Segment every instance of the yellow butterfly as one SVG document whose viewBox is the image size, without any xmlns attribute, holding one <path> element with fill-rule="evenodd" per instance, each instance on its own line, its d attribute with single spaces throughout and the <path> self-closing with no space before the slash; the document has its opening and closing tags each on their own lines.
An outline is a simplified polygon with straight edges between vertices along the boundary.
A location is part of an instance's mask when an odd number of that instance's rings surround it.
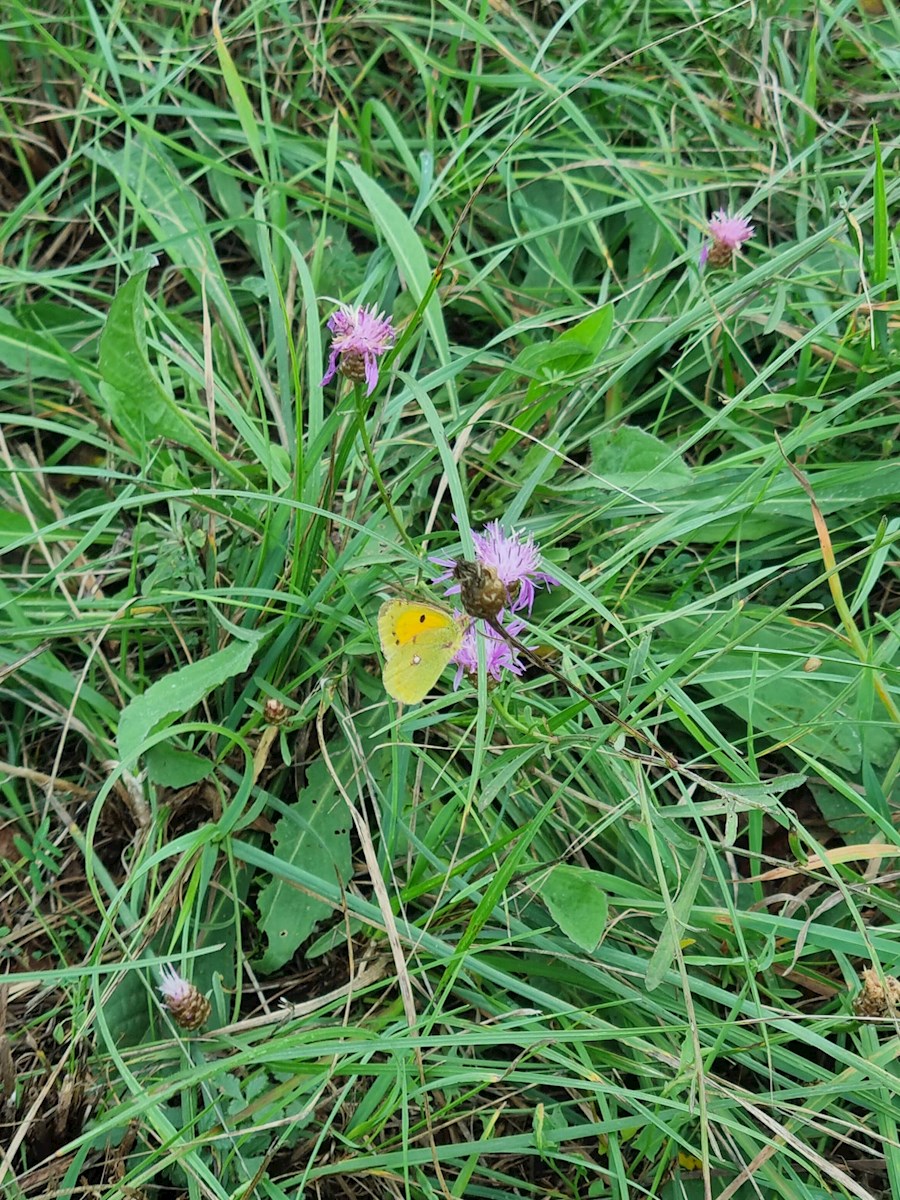
<svg viewBox="0 0 900 1200">
<path fill-rule="evenodd" d="M 421 601 L 396 599 L 385 602 L 380 609 L 378 619 L 378 632 L 385 661 L 383 669 L 383 682 L 388 695 L 405 703 L 412 704 L 421 701 L 432 687 L 461 645 L 466 625 L 443 608 Z"/>
</svg>

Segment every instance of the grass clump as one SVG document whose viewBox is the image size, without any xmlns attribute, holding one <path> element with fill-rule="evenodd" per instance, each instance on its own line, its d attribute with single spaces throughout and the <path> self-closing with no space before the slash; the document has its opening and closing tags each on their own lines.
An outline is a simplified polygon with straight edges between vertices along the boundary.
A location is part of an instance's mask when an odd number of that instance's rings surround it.
<svg viewBox="0 0 900 1200">
<path fill-rule="evenodd" d="M 384 2 L 315 12 L 276 5 L 12 6 L 0 26 L 4 176 L 0 191 L 3 752 L 0 756 L 0 1189 L 11 1197 L 509 1197 L 866 1197 L 900 1191 L 896 1149 L 897 568 L 895 162 L 893 14 L 875 7 L 608 5 L 461 8 Z M 446 605 L 435 559 L 471 558 L 490 523 L 539 547 L 534 607 L 512 586 L 518 635 L 537 661 L 475 646 L 461 680 L 447 668 L 422 704 L 397 706 L 381 686 L 377 612 L 390 596 Z M 392 322 L 367 375 L 360 342 L 323 387 L 341 305 Z M 719 253 L 708 222 L 719 209 L 754 226 L 737 252 Z"/>
</svg>

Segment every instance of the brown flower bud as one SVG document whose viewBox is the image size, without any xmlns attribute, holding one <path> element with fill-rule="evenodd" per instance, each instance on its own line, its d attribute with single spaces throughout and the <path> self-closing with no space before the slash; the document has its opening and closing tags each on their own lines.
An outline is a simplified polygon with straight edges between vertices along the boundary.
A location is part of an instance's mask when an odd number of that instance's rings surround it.
<svg viewBox="0 0 900 1200">
<path fill-rule="evenodd" d="M 709 250 L 707 262 L 710 267 L 726 267 L 732 265 L 734 257 L 734 251 L 732 247 L 724 242 L 714 241 Z"/>
<path fill-rule="evenodd" d="M 267 724 L 272 725 L 279 725 L 284 723 L 289 715 L 289 709 L 283 702 L 278 699 L 273 697 L 268 697 L 263 706 L 263 715 Z"/>
<path fill-rule="evenodd" d="M 194 1031 L 204 1025 L 210 1014 L 211 1008 L 209 1000 L 192 984 L 179 975 L 172 966 L 168 964 L 162 968 L 159 989 L 174 1020 L 183 1030 Z"/>
</svg>

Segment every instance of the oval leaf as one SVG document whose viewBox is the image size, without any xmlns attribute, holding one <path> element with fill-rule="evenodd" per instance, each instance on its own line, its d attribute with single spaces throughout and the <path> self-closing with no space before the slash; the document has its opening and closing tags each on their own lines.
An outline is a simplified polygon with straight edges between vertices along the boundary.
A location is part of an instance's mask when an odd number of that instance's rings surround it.
<svg viewBox="0 0 900 1200">
<path fill-rule="evenodd" d="M 116 740 L 122 762 L 134 761 L 147 737 L 169 724 L 177 717 L 191 709 L 216 687 L 249 667 L 257 647 L 258 637 L 247 641 L 236 641 L 219 651 L 174 671 L 153 683 L 143 694 L 134 698 L 121 713 Z"/>
<path fill-rule="evenodd" d="M 540 890 L 540 898 L 563 933 L 582 949 L 590 953 L 596 948 L 606 925 L 608 906 L 606 892 L 596 877 L 596 873 L 584 868 L 560 864 L 550 872 Z"/>
</svg>

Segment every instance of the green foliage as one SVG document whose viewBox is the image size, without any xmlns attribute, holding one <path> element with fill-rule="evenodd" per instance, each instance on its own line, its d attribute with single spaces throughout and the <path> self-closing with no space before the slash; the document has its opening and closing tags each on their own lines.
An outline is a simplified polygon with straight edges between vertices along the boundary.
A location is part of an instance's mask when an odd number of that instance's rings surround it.
<svg viewBox="0 0 900 1200">
<path fill-rule="evenodd" d="M 121 758 L 129 763 L 136 757 L 148 736 L 161 730 L 176 717 L 190 710 L 215 688 L 247 670 L 257 651 L 258 636 L 244 641 L 233 642 L 226 647 L 155 680 L 143 693 L 133 699 L 121 714 L 118 726 L 117 742 Z"/>
<path fill-rule="evenodd" d="M 596 949 L 606 924 L 608 910 L 606 893 L 594 880 L 595 873 L 582 868 L 559 865 L 551 871 L 541 885 L 540 896 L 563 933 L 582 949 L 589 953 Z"/>
<path fill-rule="evenodd" d="M 900 1195 L 894 1018 L 853 1012 L 863 970 L 897 974 L 898 586 L 898 254 L 890 218 L 898 202 L 895 15 L 868 3 L 852 7 L 640 4 L 425 6 L 390 0 L 308 14 L 283 5 L 44 6 L 18 1 L 0 17 L 3 157 L 0 292 L 0 951 L 9 973 L 0 992 L 0 1110 L 0 1193 L 95 1191 L 111 1200 L 166 1191 L 223 1200 L 388 1190 L 413 1197 L 798 1197 Z M 521 638 L 581 693 L 536 666 L 497 682 L 445 679 L 424 704 L 399 710 L 381 688 L 376 612 L 389 594 L 440 595 L 432 556 L 451 557 L 490 519 L 534 535 L 557 586 L 541 589 Z M 322 389 L 336 302 L 371 305 L 393 316 L 399 335 L 369 399 L 341 376 Z M 169 961 L 212 1000 L 207 1027 L 175 1037 L 160 1013 L 159 964 Z M 697 264 L 716 209 L 748 215 L 756 234 L 729 265 Z"/>
<path fill-rule="evenodd" d="M 598 435 L 591 440 L 591 483 L 598 488 L 659 492 L 677 492 L 686 489 L 692 478 L 691 471 L 683 461 L 666 443 L 643 429 L 623 425 Z"/>
<path fill-rule="evenodd" d="M 338 882 L 345 887 L 350 877 L 349 817 L 347 802 L 336 783 L 352 765 L 352 755 L 343 747 L 327 747 L 329 766 L 320 760 L 311 767 L 306 785 L 276 824 L 272 836 L 273 850 L 277 858 L 287 864 L 298 864 L 329 883 Z M 283 966 L 310 935 L 320 921 L 330 916 L 333 910 L 328 903 L 294 887 L 279 874 L 259 892 L 258 901 L 260 915 L 259 928 L 268 944 L 257 966 L 261 972 L 270 973 Z"/>
</svg>

